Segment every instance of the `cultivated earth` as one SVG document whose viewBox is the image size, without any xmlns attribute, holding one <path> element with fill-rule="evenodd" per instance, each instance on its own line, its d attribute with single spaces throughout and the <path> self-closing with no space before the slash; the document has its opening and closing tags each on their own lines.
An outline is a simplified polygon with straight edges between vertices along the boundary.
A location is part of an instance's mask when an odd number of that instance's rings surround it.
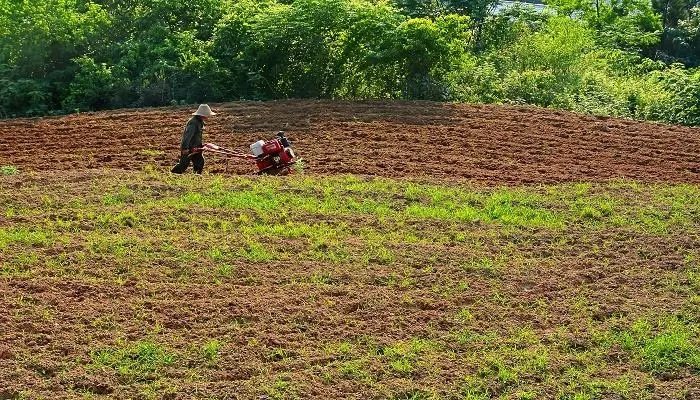
<svg viewBox="0 0 700 400">
<path fill-rule="evenodd" d="M 239 150 L 284 128 L 304 160 L 302 173 L 282 178 L 250 176 L 252 165 L 208 155 L 207 176 L 169 175 L 189 108 L 119 111 L 0 123 L 0 399 L 78 398 L 153 399 L 700 399 L 700 130 L 522 107 L 475 106 L 412 102 L 373 102 L 361 103 L 290 101 L 264 103 L 232 103 L 213 107 L 222 114 L 208 123 L 204 140 Z"/>
</svg>

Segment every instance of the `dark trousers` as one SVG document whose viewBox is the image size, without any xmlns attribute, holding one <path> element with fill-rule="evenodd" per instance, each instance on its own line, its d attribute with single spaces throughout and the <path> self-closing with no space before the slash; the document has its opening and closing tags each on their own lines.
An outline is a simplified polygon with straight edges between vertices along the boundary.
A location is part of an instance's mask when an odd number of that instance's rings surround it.
<svg viewBox="0 0 700 400">
<path fill-rule="evenodd" d="M 191 161 L 193 165 L 193 169 L 196 174 L 201 174 L 203 170 L 205 162 L 204 158 L 202 153 L 193 153 L 195 154 L 186 155 L 182 155 L 177 165 L 174 166 L 171 171 L 172 173 L 181 174 L 185 172 L 189 166 Z"/>
</svg>

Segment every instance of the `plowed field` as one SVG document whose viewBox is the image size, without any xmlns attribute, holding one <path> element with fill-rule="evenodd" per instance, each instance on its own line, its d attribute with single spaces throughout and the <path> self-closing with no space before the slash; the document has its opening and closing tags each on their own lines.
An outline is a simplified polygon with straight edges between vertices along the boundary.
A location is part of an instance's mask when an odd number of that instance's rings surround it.
<svg viewBox="0 0 700 400">
<path fill-rule="evenodd" d="M 219 105 L 205 132 L 205 141 L 243 150 L 253 141 L 285 128 L 305 162 L 304 173 L 286 177 L 253 177 L 251 166 L 207 155 L 209 175 L 169 175 L 189 109 L 126 110 L 43 119 L 0 121 L 0 343 L 0 399 L 281 399 L 502 400 L 700 399 L 700 130 L 578 115 L 531 108 L 392 102 L 363 103 L 287 101 Z"/>
<path fill-rule="evenodd" d="M 700 182 L 700 129 L 645 123 L 524 107 L 453 105 L 424 102 L 373 102 L 359 103 L 316 101 L 283 101 L 263 103 L 231 103 L 213 107 L 221 114 L 210 120 L 205 133 L 205 141 L 245 151 L 252 142 L 270 136 L 276 130 L 284 129 L 296 143 L 298 152 L 304 158 L 308 173 L 321 174 L 349 173 L 390 177 L 435 178 L 446 180 L 470 180 L 496 184 L 549 183 L 568 181 L 597 181 L 619 178 L 647 181 Z M 164 167 L 173 166 L 182 129 L 191 108 L 134 110 L 85 114 L 35 120 L 0 121 L 0 152 L 8 163 L 32 170 L 98 168 L 141 169 L 148 163 Z M 211 155 L 208 168 L 212 172 L 246 173 L 251 171 L 250 165 L 235 161 L 227 162 Z"/>
</svg>

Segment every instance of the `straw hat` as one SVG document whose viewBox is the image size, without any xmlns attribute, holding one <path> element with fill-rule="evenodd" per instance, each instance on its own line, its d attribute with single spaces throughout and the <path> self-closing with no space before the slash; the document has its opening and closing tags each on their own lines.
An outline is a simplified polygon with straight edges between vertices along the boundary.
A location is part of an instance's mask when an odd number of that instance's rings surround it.
<svg viewBox="0 0 700 400">
<path fill-rule="evenodd" d="M 212 112 L 210 106 L 206 104 L 203 104 L 199 106 L 198 110 L 194 113 L 191 115 L 207 117 L 216 115 L 216 113 Z"/>
</svg>

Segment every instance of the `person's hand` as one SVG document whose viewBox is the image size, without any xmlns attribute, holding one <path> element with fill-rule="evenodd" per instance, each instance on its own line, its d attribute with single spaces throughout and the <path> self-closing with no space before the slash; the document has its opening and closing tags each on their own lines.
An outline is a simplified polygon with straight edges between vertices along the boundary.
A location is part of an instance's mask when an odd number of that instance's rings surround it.
<svg viewBox="0 0 700 400">
<path fill-rule="evenodd" d="M 190 154 L 190 150 L 188 149 L 182 149 L 181 152 L 181 156 L 186 156 Z"/>
</svg>

